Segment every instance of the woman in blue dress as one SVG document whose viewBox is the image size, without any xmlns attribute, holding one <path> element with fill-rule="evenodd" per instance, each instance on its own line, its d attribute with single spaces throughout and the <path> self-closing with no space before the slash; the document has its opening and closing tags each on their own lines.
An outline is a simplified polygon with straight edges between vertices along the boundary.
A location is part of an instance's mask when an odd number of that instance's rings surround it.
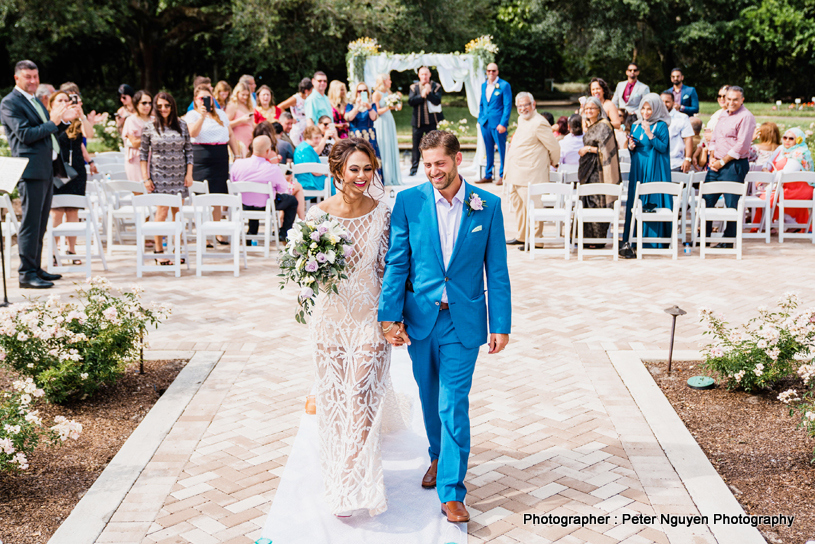
<svg viewBox="0 0 815 544">
<path fill-rule="evenodd" d="M 632 219 L 632 212 L 637 184 L 659 181 L 670 182 L 671 178 L 669 150 L 670 138 L 668 127 L 670 123 L 670 115 L 657 93 L 648 93 L 641 101 L 638 112 L 638 120 L 633 124 L 629 138 L 629 149 L 631 153 L 631 166 L 629 177 L 628 196 L 625 213 L 625 225 L 623 235 L 623 245 L 620 250 L 621 257 L 631 258 L 635 255 L 629 241 L 629 235 Z M 643 222 L 643 237 L 653 237 L 668 238 L 671 234 L 671 225 L 667 223 Z M 653 194 L 640 197 L 645 210 L 672 207 L 671 197 L 664 194 Z M 644 247 L 662 247 L 654 244 L 650 244 Z"/>
<path fill-rule="evenodd" d="M 346 105 L 345 118 L 349 123 L 349 137 L 361 138 L 367 140 L 374 148 L 377 158 L 381 158 L 380 151 L 377 141 L 377 137 L 374 124 L 378 117 L 378 112 L 375 104 L 372 104 L 372 98 L 366 82 L 359 82 L 354 93 L 352 102 Z"/>
<path fill-rule="evenodd" d="M 381 161 L 385 185 L 401 185 L 401 170 L 398 143 L 397 131 L 392 111 L 400 111 L 402 106 L 400 93 L 391 93 L 391 79 L 389 74 L 385 73 L 377 76 L 373 99 L 377 107 L 378 117 L 374 124 L 382 159 Z M 393 97 L 398 98 L 395 102 Z"/>
</svg>

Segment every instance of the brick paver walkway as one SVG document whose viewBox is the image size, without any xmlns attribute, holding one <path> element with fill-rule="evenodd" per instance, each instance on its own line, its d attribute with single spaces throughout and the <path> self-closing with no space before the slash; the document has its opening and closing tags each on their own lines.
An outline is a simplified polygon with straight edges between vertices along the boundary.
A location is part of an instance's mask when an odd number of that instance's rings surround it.
<svg viewBox="0 0 815 544">
<path fill-rule="evenodd" d="M 678 321 L 676 349 L 695 349 L 702 337 L 695 313 L 702 304 L 724 312 L 733 321 L 745 321 L 759 304 L 772 305 L 783 292 L 796 289 L 805 296 L 815 282 L 815 246 L 802 240 L 782 245 L 747 241 L 743 262 L 727 256 L 700 260 L 697 254 L 674 261 L 660 256 L 614 263 L 608 258 L 580 262 L 550 257 L 530 261 L 514 248 L 508 249 L 514 307 L 512 343 L 501 355 L 480 354 L 471 397 L 473 441 L 467 484 L 473 518 L 469 525 L 470 543 L 617 543 L 715 542 L 705 527 L 664 533 L 660 528 L 631 524 L 547 526 L 524 524 L 523 513 L 569 515 L 638 513 L 696 513 L 696 508 L 607 357 L 606 350 L 666 349 L 671 320 L 662 310 L 676 303 L 690 313 Z M 306 327 L 293 322 L 294 290 L 279 291 L 275 261 L 252 257 L 238 279 L 227 273 L 212 273 L 196 279 L 193 269 L 177 279 L 170 275 L 148 274 L 142 281 L 147 297 L 175 304 L 173 318 L 150 336 L 151 350 L 215 350 L 224 354 L 113 517 L 98 543 L 251 543 L 258 538 L 289 453 L 313 375 Z M 135 280 L 135 257 L 121 253 L 110 260 L 110 281 L 127 284 Z M 70 286 L 63 280 L 58 291 L 68 292 Z M 20 292 L 13 288 L 12 299 L 19 300 Z"/>
</svg>

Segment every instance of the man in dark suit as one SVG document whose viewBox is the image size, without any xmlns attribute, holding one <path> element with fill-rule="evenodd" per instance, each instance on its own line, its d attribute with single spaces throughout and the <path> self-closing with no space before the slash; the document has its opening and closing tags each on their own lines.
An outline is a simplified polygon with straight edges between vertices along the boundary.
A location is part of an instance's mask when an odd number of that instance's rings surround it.
<svg viewBox="0 0 815 544">
<path fill-rule="evenodd" d="M 410 172 L 410 176 L 416 175 L 420 159 L 419 145 L 423 136 L 428 133 L 437 129 L 437 124 L 444 119 L 441 109 L 441 103 L 442 89 L 440 83 L 430 81 L 431 73 L 428 67 L 423 66 L 418 70 L 419 81 L 411 85 L 408 103 L 413 107 L 412 120 L 412 160 Z"/>
<path fill-rule="evenodd" d="M 0 114 L 12 155 L 30 159 L 18 185 L 22 206 L 22 219 L 18 236 L 18 245 L 21 263 L 19 269 L 19 284 L 21 288 L 48 288 L 53 286 L 52 281 L 60 279 L 61 275 L 48 273 L 41 268 L 43 241 L 47 226 L 53 192 L 54 163 L 59 159 L 59 148 L 55 135 L 67 128 L 72 120 L 79 116 L 79 106 L 66 106 L 56 103 L 49 114 L 35 95 L 39 82 L 38 67 L 32 61 L 24 60 L 16 63 L 14 77 L 16 86 L 0 103 Z"/>
<path fill-rule="evenodd" d="M 487 164 L 484 178 L 475 183 L 487 183 L 493 181 L 494 158 L 494 150 L 497 143 L 500 157 L 500 167 L 497 185 L 501 185 L 504 173 L 507 130 L 513 102 L 512 91 L 508 83 L 498 77 L 498 65 L 491 62 L 487 67 L 487 80 L 482 84 L 479 111 L 478 122 L 486 149 Z"/>
</svg>

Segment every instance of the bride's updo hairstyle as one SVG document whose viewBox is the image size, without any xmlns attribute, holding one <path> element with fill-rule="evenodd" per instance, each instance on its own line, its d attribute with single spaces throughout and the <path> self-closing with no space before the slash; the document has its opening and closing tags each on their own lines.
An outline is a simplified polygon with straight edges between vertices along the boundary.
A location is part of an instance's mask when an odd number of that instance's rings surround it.
<svg viewBox="0 0 815 544">
<path fill-rule="evenodd" d="M 374 176 L 366 190 L 370 195 L 369 190 L 372 185 L 384 193 L 384 185 L 379 174 L 380 165 L 374 149 L 370 143 L 366 140 L 361 138 L 349 138 L 339 140 L 332 148 L 329 155 L 328 162 L 329 169 L 332 176 L 334 186 L 338 191 L 342 192 L 342 184 L 337 182 L 343 180 L 344 171 L 348 160 L 352 154 L 358 151 L 366 154 L 369 159 L 374 170 Z"/>
</svg>

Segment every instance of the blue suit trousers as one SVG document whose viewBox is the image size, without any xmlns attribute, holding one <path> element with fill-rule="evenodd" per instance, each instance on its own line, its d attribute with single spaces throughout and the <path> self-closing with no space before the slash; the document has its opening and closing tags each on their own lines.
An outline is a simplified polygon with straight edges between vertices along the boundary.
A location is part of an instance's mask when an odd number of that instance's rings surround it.
<svg viewBox="0 0 815 544">
<path fill-rule="evenodd" d="M 464 479 L 467 471 L 470 448 L 469 392 L 471 388 L 474 369 L 478 354 L 478 348 L 467 348 L 462 345 L 456 332 L 449 310 L 441 310 L 430 336 L 422 340 L 413 340 L 408 348 L 413 364 L 414 376 L 418 384 L 425 425 L 429 441 L 429 453 L 431 460 L 438 459 L 436 486 L 440 502 L 463 501 L 466 494 Z"/>
<path fill-rule="evenodd" d="M 485 178 L 493 178 L 494 162 L 494 148 L 497 143 L 498 147 L 500 159 L 500 166 L 499 177 L 503 178 L 505 161 L 507 132 L 499 133 L 496 127 L 489 127 L 489 125 L 481 125 L 481 132 L 486 148 L 486 165 Z"/>
</svg>

